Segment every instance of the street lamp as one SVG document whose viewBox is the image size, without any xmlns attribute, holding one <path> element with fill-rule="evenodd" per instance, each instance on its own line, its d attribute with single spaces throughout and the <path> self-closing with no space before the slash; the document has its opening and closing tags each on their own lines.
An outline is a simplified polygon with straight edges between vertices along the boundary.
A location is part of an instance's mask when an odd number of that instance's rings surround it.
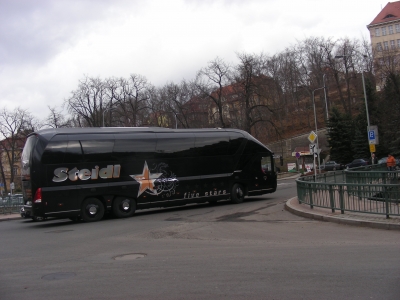
<svg viewBox="0 0 400 300">
<path fill-rule="evenodd" d="M 369 140 L 370 123 L 369 118 L 369 114 L 368 107 L 366 90 L 364 76 L 364 68 L 363 68 L 361 73 L 362 75 L 362 80 L 363 88 L 365 103 L 366 110 L 367 124 L 367 135 L 368 139 L 366 140 Z M 339 56 L 335 56 L 335 58 L 341 58 L 350 57 L 350 55 L 337 55 Z M 367 55 L 363 55 L 364 60 L 366 57 L 367 59 Z M 371 152 L 371 156 L 372 158 L 372 154 Z"/>
<path fill-rule="evenodd" d="M 105 108 L 103 111 L 103 120 L 102 118 L 103 127 L 105 127 L 105 121 L 104 116 L 105 112 L 116 109 L 113 107 L 107 107 L 109 108 Z"/>
<path fill-rule="evenodd" d="M 318 163 L 318 167 L 320 167 L 320 156 L 318 152 L 319 150 L 319 142 L 318 133 L 317 122 L 316 107 L 315 103 L 314 92 L 318 90 L 325 89 L 325 86 L 318 88 L 313 90 L 312 93 L 312 98 L 314 111 L 315 127 L 315 132 L 317 141 L 317 145 Z M 314 152 L 313 156 L 314 172 L 315 177 L 316 175 L 316 169 L 315 158 L 315 154 Z"/>
</svg>

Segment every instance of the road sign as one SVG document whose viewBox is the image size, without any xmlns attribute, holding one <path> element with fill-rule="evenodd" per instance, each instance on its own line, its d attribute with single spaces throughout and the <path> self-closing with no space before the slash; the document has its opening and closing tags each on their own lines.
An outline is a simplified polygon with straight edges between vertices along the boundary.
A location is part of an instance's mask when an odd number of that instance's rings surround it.
<svg viewBox="0 0 400 300">
<path fill-rule="evenodd" d="M 368 133 L 369 144 L 372 145 L 372 144 L 374 145 L 376 144 L 375 131 L 373 130 L 369 130 Z"/>
<path fill-rule="evenodd" d="M 297 159 L 300 158 L 301 154 L 298 152 L 296 152 L 295 156 Z"/>
<path fill-rule="evenodd" d="M 314 143 L 317 137 L 317 134 L 313 131 L 312 130 L 308 137 L 308 140 L 312 143 Z"/>
<path fill-rule="evenodd" d="M 310 144 L 309 143 L 309 147 L 310 153 L 316 153 L 316 144 L 312 144 L 314 143 Z"/>
<path fill-rule="evenodd" d="M 370 147 L 370 152 L 373 153 L 371 152 L 376 152 L 376 149 L 375 144 L 371 144 L 369 145 Z"/>
<path fill-rule="evenodd" d="M 375 140 L 375 131 L 373 130 L 369 130 L 369 135 L 368 133 L 369 137 L 369 140 Z"/>
</svg>

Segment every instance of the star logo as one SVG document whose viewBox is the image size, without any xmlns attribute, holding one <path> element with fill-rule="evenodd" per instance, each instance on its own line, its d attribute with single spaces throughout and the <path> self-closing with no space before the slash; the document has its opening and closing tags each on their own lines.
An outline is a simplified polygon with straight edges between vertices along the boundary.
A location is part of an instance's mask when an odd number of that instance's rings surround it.
<svg viewBox="0 0 400 300">
<path fill-rule="evenodd" d="M 133 175 L 129 175 L 140 184 L 138 193 L 137 197 L 139 197 L 142 193 L 146 191 L 154 195 L 157 195 L 157 191 L 155 188 L 154 183 L 156 179 L 160 177 L 163 173 L 154 173 L 152 174 L 149 169 L 146 161 L 145 161 L 142 174 Z"/>
</svg>

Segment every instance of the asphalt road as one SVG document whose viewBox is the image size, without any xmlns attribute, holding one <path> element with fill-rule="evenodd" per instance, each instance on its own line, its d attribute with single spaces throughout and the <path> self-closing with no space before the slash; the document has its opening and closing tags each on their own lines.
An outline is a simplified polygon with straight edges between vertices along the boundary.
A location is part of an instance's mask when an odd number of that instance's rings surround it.
<svg viewBox="0 0 400 300">
<path fill-rule="evenodd" d="M 0 299 L 271 299 L 398 299 L 400 294 L 400 237 L 398 232 L 350 226 L 314 221 L 293 215 L 284 210 L 284 201 L 296 195 L 294 179 L 280 180 L 277 192 L 266 196 L 249 198 L 246 202 L 238 205 L 222 203 L 213 206 L 200 205 L 169 209 L 139 212 L 132 219 L 108 219 L 95 223 L 75 223 L 65 220 L 50 220 L 40 223 L 24 220 L 0 222 Z"/>
</svg>

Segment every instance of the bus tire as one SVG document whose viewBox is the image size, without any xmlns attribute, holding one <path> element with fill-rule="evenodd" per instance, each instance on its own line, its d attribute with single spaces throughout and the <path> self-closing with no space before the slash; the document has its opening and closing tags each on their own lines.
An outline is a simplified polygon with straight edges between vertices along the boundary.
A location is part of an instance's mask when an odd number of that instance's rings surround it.
<svg viewBox="0 0 400 300">
<path fill-rule="evenodd" d="M 231 202 L 235 204 L 238 204 L 243 202 L 244 198 L 244 189 L 242 185 L 237 183 L 235 183 L 232 188 L 231 198 Z"/>
<path fill-rule="evenodd" d="M 105 210 L 103 204 L 99 199 L 95 198 L 88 198 L 83 201 L 83 203 L 81 209 L 81 215 L 82 219 L 86 222 L 93 222 L 101 220 L 103 218 Z"/>
<path fill-rule="evenodd" d="M 124 197 L 118 197 L 114 199 L 112 209 L 115 216 L 119 218 L 125 218 L 133 216 L 136 210 L 136 201 L 132 199 Z"/>
</svg>

